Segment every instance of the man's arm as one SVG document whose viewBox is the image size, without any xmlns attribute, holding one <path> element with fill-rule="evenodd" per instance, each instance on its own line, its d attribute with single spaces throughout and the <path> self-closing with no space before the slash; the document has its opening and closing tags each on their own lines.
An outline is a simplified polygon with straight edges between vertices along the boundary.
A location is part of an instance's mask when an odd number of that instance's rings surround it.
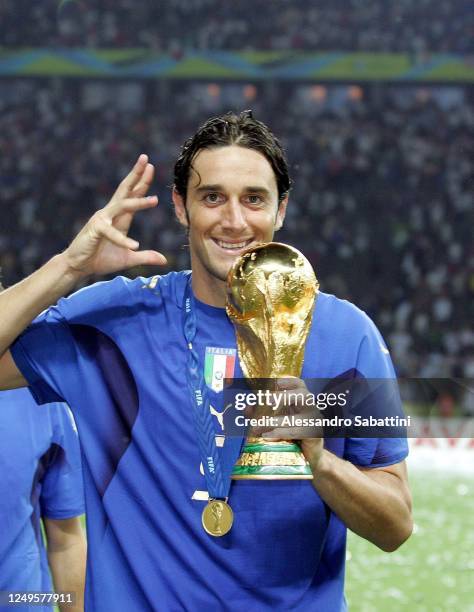
<svg viewBox="0 0 474 612">
<path fill-rule="evenodd" d="M 411 499 L 405 461 L 383 468 L 359 468 L 322 448 L 322 439 L 303 439 L 302 449 L 311 466 L 314 476 L 313 485 L 321 497 L 327 504 L 352 531 L 373 543 L 386 552 L 393 552 L 411 535 L 413 526 L 411 511 Z"/>
<path fill-rule="evenodd" d="M 86 541 L 79 517 L 61 520 L 43 518 L 47 539 L 47 554 L 56 593 L 65 592 L 71 592 L 75 594 L 75 606 L 58 604 L 61 611 L 76 612 L 84 612 L 84 593 L 86 562 Z"/>
<path fill-rule="evenodd" d="M 111 273 L 138 265 L 161 265 L 166 263 L 165 256 L 155 251 L 138 251 L 139 244 L 127 236 L 134 214 L 140 210 L 156 206 L 158 199 L 154 196 L 145 198 L 154 174 L 154 166 L 148 163 L 147 155 L 141 155 L 131 172 L 120 184 L 107 206 L 95 213 L 64 252 L 54 257 L 28 278 L 0 293 L 0 311 L 2 315 L 0 322 L 0 389 L 15 388 L 26 384 L 8 352 L 9 347 L 37 315 L 69 292 L 83 279 L 94 274 L 98 275 Z"/>
<path fill-rule="evenodd" d="M 35 317 L 47 307 L 54 303 L 61 297 L 73 289 L 77 281 L 68 271 L 64 257 L 60 255 L 53 258 L 28 278 L 5 290 L 0 293 L 0 309 L 3 313 L 0 324 L 0 390 L 27 386 L 27 383 L 17 368 L 8 348 Z"/>
<path fill-rule="evenodd" d="M 302 450 L 311 467 L 313 474 L 313 486 L 332 511 L 355 533 L 370 541 L 386 552 L 393 552 L 411 535 L 413 526 L 411 510 L 411 496 L 408 483 L 406 464 L 402 462 L 382 468 L 372 468 L 358 467 L 349 462 L 338 457 L 324 448 L 323 438 L 301 438 Z M 303 393 L 309 393 L 303 380 L 293 377 L 286 377 L 279 381 L 279 389 L 289 389 Z M 285 440 L 285 428 L 272 430 L 271 437 Z M 286 431 L 286 437 L 295 437 L 295 428 Z M 302 408 L 295 406 L 297 412 Z"/>
<path fill-rule="evenodd" d="M 0 384 L 0 390 L 21 388 L 27 386 L 28 384 L 17 367 L 9 350 L 0 358 L 0 365 L 1 379 L 4 383 L 4 385 Z"/>
</svg>

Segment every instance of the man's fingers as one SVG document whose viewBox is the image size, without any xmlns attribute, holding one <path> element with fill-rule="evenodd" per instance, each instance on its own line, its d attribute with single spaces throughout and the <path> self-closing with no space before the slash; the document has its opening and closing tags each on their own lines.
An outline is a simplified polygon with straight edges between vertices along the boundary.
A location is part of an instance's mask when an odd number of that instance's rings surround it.
<svg viewBox="0 0 474 612">
<path fill-rule="evenodd" d="M 131 192 L 132 196 L 140 196 L 146 194 L 153 180 L 155 170 L 153 164 L 148 163 L 145 168 L 141 176 L 139 181 L 133 188 Z"/>
<path fill-rule="evenodd" d="M 126 212 L 132 212 L 152 207 L 158 204 L 158 197 L 155 195 L 152 196 L 142 197 L 137 197 L 124 199 L 121 205 L 121 209 Z"/>
<path fill-rule="evenodd" d="M 258 427 L 259 426 L 250 428 L 250 433 L 247 434 L 252 437 L 258 437 L 267 439 L 273 439 L 288 440 L 297 436 L 293 435 L 292 428 L 284 427 L 276 427 L 266 426 Z"/>
<path fill-rule="evenodd" d="M 299 388 L 306 389 L 306 386 L 303 380 L 297 377 L 289 376 L 288 376 L 277 379 L 277 388 L 280 390 L 294 390 Z"/>
<path fill-rule="evenodd" d="M 120 231 L 111 225 L 103 224 L 101 228 L 101 234 L 113 243 L 119 246 L 127 249 L 134 250 L 138 249 L 139 243 L 135 240 L 125 235 Z"/>
<path fill-rule="evenodd" d="M 101 234 L 116 245 L 127 249 L 128 251 L 127 260 L 125 266 L 126 268 L 141 265 L 165 265 L 167 261 L 165 256 L 157 251 L 149 250 L 137 251 L 139 246 L 139 242 L 125 235 L 113 226 L 111 225 L 103 225 L 101 229 Z"/>
<path fill-rule="evenodd" d="M 121 182 L 115 194 L 116 197 L 122 198 L 127 196 L 135 187 L 140 181 L 148 166 L 148 156 L 145 154 L 141 154 L 130 172 Z M 111 202 L 116 198 L 114 197 Z"/>
<path fill-rule="evenodd" d="M 158 197 L 155 195 L 153 196 L 126 198 L 117 200 L 113 205 L 108 207 L 104 210 L 110 220 L 114 220 L 124 213 L 130 213 L 134 214 L 135 212 L 156 206 L 158 203 Z"/>
<path fill-rule="evenodd" d="M 316 437 L 320 431 L 320 428 L 312 428 L 292 426 L 284 426 L 286 427 L 264 428 L 252 428 L 252 434 L 266 439 L 279 440 L 299 440 L 307 438 L 309 436 Z"/>
<path fill-rule="evenodd" d="M 145 196 L 153 180 L 154 174 L 154 165 L 148 162 L 148 155 L 141 154 L 130 173 L 122 180 L 113 196 L 105 208 L 105 210 L 109 211 L 113 216 L 120 212 L 122 203 L 126 199 L 132 200 Z"/>
<path fill-rule="evenodd" d="M 129 261 L 127 261 L 127 267 L 130 267 L 142 265 L 165 265 L 167 262 L 166 257 L 162 254 L 156 251 L 150 250 L 142 250 L 144 251 L 133 252 L 129 253 Z"/>
</svg>

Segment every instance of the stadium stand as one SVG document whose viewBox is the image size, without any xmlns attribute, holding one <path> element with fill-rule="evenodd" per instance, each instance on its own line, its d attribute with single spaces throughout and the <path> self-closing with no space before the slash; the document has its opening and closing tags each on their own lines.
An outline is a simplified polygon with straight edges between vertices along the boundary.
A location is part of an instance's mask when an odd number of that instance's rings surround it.
<svg viewBox="0 0 474 612">
<path fill-rule="evenodd" d="M 187 48 L 206 50 L 280 49 L 338 51 L 406 52 L 417 56 L 432 52 L 465 54 L 474 52 L 474 4 L 468 0 L 399 0 L 392 2 L 377 0 L 320 0 L 316 3 L 308 3 L 301 0 L 241 0 L 231 3 L 214 0 L 145 0 L 138 3 L 131 0 L 103 0 L 99 3 L 86 0 L 45 0 L 33 3 L 29 0 L 4 0 L 0 5 L 0 39 L 4 47 L 142 47 L 180 55 Z"/>
<path fill-rule="evenodd" d="M 269 123 L 282 140 L 288 153 L 294 184 L 285 229 L 278 236 L 303 250 L 315 266 L 323 289 L 354 301 L 372 316 L 387 339 L 400 375 L 474 377 L 474 334 L 472 330 L 474 286 L 474 251 L 472 239 L 474 132 L 473 91 L 462 87 L 421 88 L 297 85 L 212 84 L 185 82 L 122 82 L 12 79 L 0 92 L 0 184 L 3 211 L 0 233 L 0 262 L 7 285 L 22 278 L 65 245 L 93 211 L 104 204 L 138 152 L 147 151 L 157 166 L 155 188 L 162 202 L 158 210 L 138 215 L 132 234 L 147 246 L 157 245 L 169 256 L 170 268 L 188 267 L 184 236 L 173 217 L 169 190 L 174 160 L 183 141 L 207 116 L 233 108 L 253 107 L 256 116 Z M 154 269 L 134 271 L 151 275 Z"/>
</svg>

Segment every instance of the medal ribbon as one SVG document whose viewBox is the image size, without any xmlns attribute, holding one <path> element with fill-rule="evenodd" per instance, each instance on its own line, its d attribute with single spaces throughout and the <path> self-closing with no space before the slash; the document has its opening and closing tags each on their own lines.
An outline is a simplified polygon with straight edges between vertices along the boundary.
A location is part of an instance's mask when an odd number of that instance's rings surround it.
<svg viewBox="0 0 474 612">
<path fill-rule="evenodd" d="M 243 438 L 226 438 L 224 448 L 218 449 L 215 440 L 215 434 L 214 425 L 209 407 L 210 405 L 203 370 L 200 366 L 197 351 L 193 344 L 197 331 L 196 309 L 191 284 L 191 275 L 189 275 L 184 294 L 183 313 L 183 329 L 188 349 L 187 366 L 187 386 L 190 396 L 198 445 L 205 476 L 209 497 L 215 499 L 227 499 L 230 489 L 232 468 L 239 455 L 242 444 Z"/>
</svg>

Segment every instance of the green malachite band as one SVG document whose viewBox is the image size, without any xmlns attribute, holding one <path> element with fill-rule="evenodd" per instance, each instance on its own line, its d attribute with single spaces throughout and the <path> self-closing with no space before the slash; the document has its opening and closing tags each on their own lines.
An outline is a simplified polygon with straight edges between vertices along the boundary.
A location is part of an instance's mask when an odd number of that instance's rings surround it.
<svg viewBox="0 0 474 612">
<path fill-rule="evenodd" d="M 312 473 L 310 468 L 308 465 L 298 466 L 236 466 L 233 467 L 232 477 L 245 476 L 307 476 L 308 478 L 312 478 Z"/>
<path fill-rule="evenodd" d="M 271 445 L 269 444 L 264 444 L 257 443 L 253 444 L 246 444 L 241 454 L 248 452 L 289 452 L 287 453 L 301 452 L 299 447 L 295 444 L 289 445 L 280 445 L 277 443 Z"/>
<path fill-rule="evenodd" d="M 275 443 L 263 443 L 259 442 L 251 443 L 247 443 L 244 448 L 238 463 L 234 467 L 232 473 L 232 478 L 236 479 L 243 478 L 281 479 L 287 478 L 294 479 L 303 478 L 312 479 L 312 472 L 308 462 L 304 463 L 304 457 L 297 443 L 285 444 L 275 441 Z M 288 455 L 288 466 L 283 458 Z M 253 458 L 254 462 L 248 462 L 244 460 Z M 277 454 L 277 461 L 270 455 Z M 242 460 L 249 464 L 239 465 Z M 295 457 L 300 459 L 295 462 Z"/>
</svg>

